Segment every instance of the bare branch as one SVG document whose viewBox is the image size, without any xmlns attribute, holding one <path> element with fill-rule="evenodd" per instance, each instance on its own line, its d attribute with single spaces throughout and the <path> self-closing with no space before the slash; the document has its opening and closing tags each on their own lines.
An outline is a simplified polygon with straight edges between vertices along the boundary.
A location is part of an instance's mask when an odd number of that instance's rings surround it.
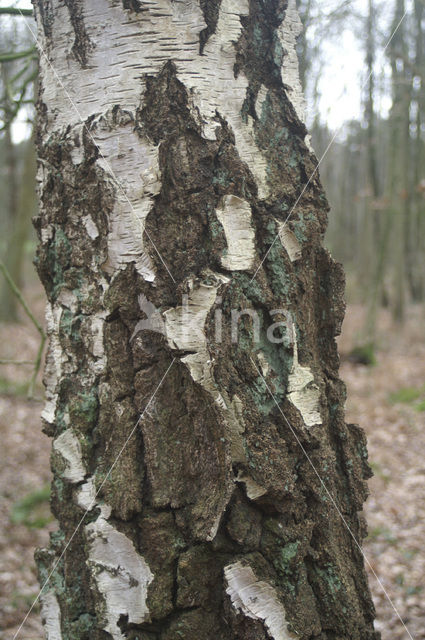
<svg viewBox="0 0 425 640">
<path fill-rule="evenodd" d="M 42 327 L 35 317 L 28 305 L 21 292 L 13 280 L 4 262 L 0 258 L 0 272 L 1 270 L 10 288 L 21 304 L 26 314 L 36 328 L 41 338 L 39 347 L 34 365 L 34 370 L 29 384 L 28 393 L 29 398 L 33 398 L 33 392 L 36 379 L 41 367 L 42 355 L 46 340 L 46 335 Z"/>
<path fill-rule="evenodd" d="M 8 53 L 4 53 L 0 54 L 0 62 L 3 63 L 11 62 L 20 59 L 31 56 L 35 57 L 36 50 L 33 46 L 33 48 L 24 51 Z"/>
<path fill-rule="evenodd" d="M 9 15 L 27 17 L 33 17 L 34 14 L 32 9 L 19 9 L 15 7 L 1 7 L 0 10 L 0 15 Z"/>
</svg>

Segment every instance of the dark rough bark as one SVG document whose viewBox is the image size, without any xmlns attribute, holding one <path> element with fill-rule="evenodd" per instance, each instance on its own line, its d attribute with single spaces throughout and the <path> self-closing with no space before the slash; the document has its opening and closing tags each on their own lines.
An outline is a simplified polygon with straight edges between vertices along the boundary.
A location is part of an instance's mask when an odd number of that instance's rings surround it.
<svg viewBox="0 0 425 640">
<path fill-rule="evenodd" d="M 60 605 L 60 634 L 47 622 L 48 638 L 104 640 L 123 637 L 142 640 L 259 640 L 273 638 L 372 640 L 374 613 L 360 552 L 328 494 L 332 496 L 358 542 L 366 535 L 360 512 L 367 493 L 367 452 L 363 430 L 344 422 L 345 389 L 337 374 L 339 363 L 335 340 L 343 318 L 343 272 L 322 247 L 328 204 L 316 174 L 286 226 L 302 254 L 294 261 L 276 236 L 317 163 L 305 142 L 306 133 L 279 72 L 286 56 L 276 32 L 286 17 L 287 2 L 251 0 L 235 49 L 235 79 L 243 73 L 248 81 L 243 107 L 244 122 L 252 118 L 253 139 L 267 166 L 268 196 L 260 195 L 257 179 L 241 156 L 232 126 L 218 109 L 216 139 L 207 139 L 173 56 L 143 80 L 145 89 L 140 106 L 135 112 L 116 102 L 106 115 L 89 116 L 80 135 L 77 125 L 55 126 L 46 92 L 40 94 L 38 152 L 44 175 L 40 188 L 41 214 L 35 223 L 41 238 L 37 259 L 38 270 L 52 307 L 51 340 L 46 376 L 54 416 L 45 414 L 45 431 L 56 440 L 51 460 L 54 473 L 52 507 L 60 525 L 48 549 L 37 552 L 41 582 L 45 579 L 86 511 L 78 497 L 91 479 L 100 491 L 45 589 Z M 155 274 L 154 284 L 143 278 L 133 262 L 112 271 L 108 259 L 108 236 L 121 187 L 110 180 L 95 143 L 103 135 L 122 135 L 129 129 L 158 148 L 161 184 L 145 221 L 144 246 Z M 218 404 L 204 377 L 196 382 L 185 359 L 194 353 L 170 343 L 163 334 L 139 328 L 141 295 L 163 313 L 179 307 L 183 294 L 197 291 L 214 286 L 217 296 L 206 315 L 204 331 L 215 391 L 220 393 L 226 408 Z M 102 574 L 119 575 L 119 567 L 95 564 L 91 533 L 101 523 L 129 541 L 152 573 L 145 600 L 148 612 L 141 623 L 124 606 L 112 632 L 108 625 L 112 615 L 100 586 Z M 228 572 L 235 565 L 251 569 L 260 583 L 269 587 L 285 612 L 288 629 L 278 634 L 261 616 L 245 615 L 231 602 Z M 227 243 L 225 231 L 216 214 L 228 195 L 250 204 L 256 255 L 252 268 L 231 271 L 222 266 Z M 289 398 L 290 378 L 298 364 L 309 368 L 318 389 L 320 423 L 308 428 L 302 412 Z M 67 2 L 76 32 L 68 45 L 80 64 L 90 65 L 90 29 L 84 23 L 84 2 Z M 241 321 L 239 342 L 233 344 L 229 328 L 232 309 L 256 309 L 262 321 L 259 344 L 253 343 L 253 325 L 247 315 Z M 206 25 L 199 35 L 202 54 L 215 31 L 222 2 L 201 3 Z M 71 429 L 79 443 L 81 459 L 70 473 L 60 445 Z M 274 309 L 286 310 L 283 344 L 269 343 L 264 329 L 279 320 L 270 313 Z M 146 20 L 150 3 L 123 2 L 122 21 Z M 218 305 L 223 313 L 223 341 L 216 342 L 214 332 Z M 44 27 L 48 45 L 54 52 L 54 22 Z M 259 115 L 255 108 L 261 87 L 267 92 Z M 42 0 L 36 4 L 39 21 L 48 12 Z M 242 426 L 239 435 L 231 425 L 230 412 Z M 90 216 L 98 234 L 82 222 Z M 101 348 L 94 331 L 101 326 Z M 253 280 L 262 256 L 267 257 Z M 262 489 L 254 496 L 250 486 Z"/>
</svg>

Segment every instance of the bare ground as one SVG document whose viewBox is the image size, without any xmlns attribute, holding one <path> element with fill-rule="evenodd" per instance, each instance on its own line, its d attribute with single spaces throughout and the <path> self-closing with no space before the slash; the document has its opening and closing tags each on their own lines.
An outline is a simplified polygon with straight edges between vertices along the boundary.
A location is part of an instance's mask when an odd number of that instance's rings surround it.
<svg viewBox="0 0 425 640">
<path fill-rule="evenodd" d="M 408 321 L 402 332 L 393 325 L 387 313 L 382 312 L 379 322 L 379 348 L 376 367 L 369 367 L 353 364 L 343 358 L 342 375 L 348 386 L 347 419 L 362 425 L 368 433 L 370 458 L 376 476 L 370 482 L 371 494 L 365 509 L 369 525 L 369 536 L 364 547 L 377 614 L 376 626 L 382 633 L 383 640 L 425 639 L 425 609 L 424 596 L 425 556 L 424 552 L 425 518 L 425 411 L 416 410 L 421 398 L 400 402 L 393 395 L 408 388 L 407 396 L 414 396 L 413 390 L 425 387 L 425 315 L 423 309 L 414 308 L 409 311 Z M 38 594 L 38 585 L 33 557 L 34 548 L 47 542 L 49 530 L 55 529 L 53 522 L 40 529 L 16 522 L 16 504 L 24 497 L 45 486 L 49 479 L 49 440 L 41 433 L 39 416 L 42 406 L 40 381 L 36 391 L 40 399 L 27 401 L 21 385 L 30 378 L 30 367 L 0 366 L 0 484 L 1 488 L 0 519 L 0 639 L 12 640 Z M 33 359 L 38 346 L 37 333 L 25 320 L 21 326 L 0 326 L 0 359 Z M 348 312 L 340 345 L 343 354 L 348 353 L 361 326 L 364 311 L 359 307 L 351 307 Z M 17 639 L 38 640 L 44 637 L 36 604 L 20 630 Z M 43 315 L 42 294 L 34 287 L 28 294 L 38 317 Z M 31 515 L 32 519 L 48 517 L 46 503 L 41 503 Z"/>
<path fill-rule="evenodd" d="M 409 309 L 408 321 L 402 330 L 391 322 L 390 313 L 382 312 L 379 319 L 379 348 L 376 367 L 366 367 L 343 362 L 341 373 L 348 387 L 347 419 L 363 426 L 367 432 L 369 445 L 369 456 L 375 475 L 370 482 L 370 496 L 365 508 L 369 529 L 369 536 L 364 546 L 364 552 L 369 564 L 370 583 L 377 612 L 376 628 L 381 631 L 383 640 L 425 639 L 425 557 L 424 546 L 425 524 L 425 405 L 421 411 L 416 410 L 425 397 L 425 309 L 419 307 Z M 362 322 L 363 309 L 352 306 L 348 311 L 340 346 L 343 353 L 348 351 Z M 397 403 L 397 396 L 413 396 L 418 388 L 422 393 L 418 400 Z"/>
</svg>

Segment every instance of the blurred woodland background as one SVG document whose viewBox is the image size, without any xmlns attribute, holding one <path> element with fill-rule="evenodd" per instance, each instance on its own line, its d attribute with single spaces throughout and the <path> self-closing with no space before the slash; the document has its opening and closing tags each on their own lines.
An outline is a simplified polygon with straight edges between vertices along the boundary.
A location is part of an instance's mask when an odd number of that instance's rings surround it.
<svg viewBox="0 0 425 640">
<path fill-rule="evenodd" d="M 378 615 L 377 626 L 385 640 L 413 637 L 417 640 L 425 638 L 424 578 L 425 486 L 425 134 L 425 0 L 297 0 L 305 31 L 299 41 L 300 70 L 308 105 L 308 123 L 320 168 L 331 207 L 326 243 L 334 257 L 344 264 L 347 275 L 347 317 L 340 343 L 342 358 L 342 375 L 348 386 L 347 419 L 361 424 L 367 430 L 372 467 L 375 473 L 367 506 L 369 533 L 365 548 Z M 35 546 L 44 544 L 49 531 L 55 529 L 48 510 L 50 441 L 41 433 L 42 388 L 40 366 L 44 344 L 44 297 L 34 269 L 35 237 L 30 218 L 36 213 L 35 178 L 36 165 L 33 145 L 34 99 L 37 83 L 37 54 L 32 33 L 36 31 L 29 3 L 13 4 L 0 0 L 0 434 L 2 442 L 0 465 L 1 496 L 0 511 L 0 638 L 12 637 L 39 590 L 32 555 Z M 43 636 L 36 606 L 18 637 L 35 639 Z M 383 587 L 394 602 L 397 613 L 385 595 Z"/>
</svg>

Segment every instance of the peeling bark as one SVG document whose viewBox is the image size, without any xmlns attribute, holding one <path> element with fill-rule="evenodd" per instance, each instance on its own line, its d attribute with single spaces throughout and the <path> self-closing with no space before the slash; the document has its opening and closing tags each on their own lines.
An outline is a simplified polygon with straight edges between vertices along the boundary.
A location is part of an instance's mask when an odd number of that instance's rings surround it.
<svg viewBox="0 0 425 640">
<path fill-rule="evenodd" d="M 250 271 L 253 267 L 255 256 L 255 234 L 252 224 L 252 213 L 249 203 L 234 196 L 226 196 L 223 200 L 222 208 L 216 210 L 216 214 L 219 221 L 223 227 L 226 238 L 227 247 L 226 252 L 221 261 L 224 268 L 230 271 Z"/>
<path fill-rule="evenodd" d="M 297 636 L 289 632 L 284 609 L 274 589 L 265 582 L 258 581 L 250 566 L 243 566 L 240 562 L 226 567 L 224 573 L 228 585 L 226 592 L 229 596 L 235 609 L 250 619 L 263 621 L 272 640 L 294 640 Z"/>
<path fill-rule="evenodd" d="M 41 606 L 41 614 L 47 640 L 58 640 L 61 636 L 61 623 L 60 610 L 57 598 L 52 590 L 45 590 L 47 591 L 40 596 Z"/>
<path fill-rule="evenodd" d="M 93 584 L 99 595 L 96 610 L 97 616 L 103 627 L 115 640 L 126 638 L 118 626 L 121 618 L 126 618 L 129 624 L 142 624 L 145 620 L 149 620 L 149 612 L 147 604 L 147 590 L 154 577 L 143 557 L 137 553 L 135 547 L 128 538 L 109 524 L 106 519 L 111 514 L 107 512 L 93 523 L 85 527 L 86 536 L 89 542 L 88 562 L 92 575 Z"/>
<path fill-rule="evenodd" d="M 294 0 L 112 0 L 39 0 L 35 3 L 40 39 L 64 87 L 42 56 L 38 127 L 40 216 L 35 222 L 40 240 L 36 264 L 48 296 L 47 325 L 50 342 L 45 373 L 47 403 L 43 415 L 44 430 L 52 437 L 52 509 L 60 525 L 47 548 L 36 553 L 42 583 L 54 568 L 41 602 L 48 640 L 100 640 L 128 638 L 148 640 L 282 640 L 288 638 L 374 640 L 373 611 L 361 555 L 300 446 L 301 442 L 359 542 L 365 533 L 359 513 L 367 494 L 369 471 L 363 431 L 344 422 L 345 387 L 339 379 L 336 339 L 343 317 L 343 274 L 322 246 L 328 205 L 316 174 L 288 221 L 287 217 L 317 163 L 307 144 L 295 49 L 299 25 Z M 84 515 L 83 521 L 58 565 L 54 565 Z M 238 318 L 237 341 L 232 339 L 231 319 Z"/>
</svg>

